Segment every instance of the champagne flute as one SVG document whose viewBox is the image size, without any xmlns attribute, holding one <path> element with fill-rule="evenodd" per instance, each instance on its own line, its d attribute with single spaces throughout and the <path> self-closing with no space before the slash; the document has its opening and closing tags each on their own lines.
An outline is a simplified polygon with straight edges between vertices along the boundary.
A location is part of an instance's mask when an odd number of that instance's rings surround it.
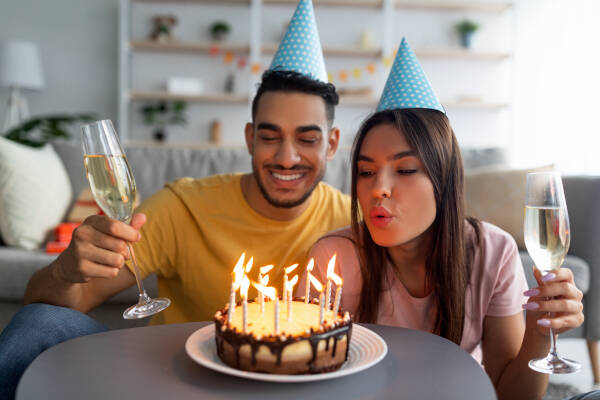
<svg viewBox="0 0 600 400">
<path fill-rule="evenodd" d="M 101 120 L 82 126 L 82 137 L 86 174 L 93 195 L 97 203 L 108 217 L 130 224 L 133 213 L 134 203 L 136 195 L 136 186 L 133 175 L 127 161 L 125 154 L 110 120 Z M 131 244 L 126 243 L 134 269 L 134 273 L 139 292 L 138 303 L 126 309 L 123 314 L 124 319 L 136 319 L 146 317 L 157 313 L 167 308 L 170 304 L 170 300 L 166 298 L 153 299 L 148 296 L 144 288 L 140 273 Z"/>
<path fill-rule="evenodd" d="M 527 249 L 538 269 L 544 274 L 560 267 L 568 251 L 570 243 L 570 236 L 569 221 L 562 183 L 560 175 L 555 172 L 537 172 L 527 174 L 525 209 L 524 238 Z M 557 335 L 550 329 L 551 348 L 549 354 L 543 358 L 530 360 L 529 367 L 536 371 L 551 374 L 564 374 L 577 372 L 582 367 L 580 363 L 559 356 L 557 352 Z"/>
</svg>

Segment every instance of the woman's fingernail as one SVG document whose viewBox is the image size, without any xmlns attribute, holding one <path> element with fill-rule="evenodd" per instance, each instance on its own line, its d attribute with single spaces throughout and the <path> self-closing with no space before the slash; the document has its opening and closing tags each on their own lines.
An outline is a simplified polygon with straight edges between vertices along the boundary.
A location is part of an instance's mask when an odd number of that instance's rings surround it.
<svg viewBox="0 0 600 400">
<path fill-rule="evenodd" d="M 536 296 L 540 294 L 540 291 L 538 289 L 534 288 L 528 290 L 523 293 L 526 296 Z"/>
<path fill-rule="evenodd" d="M 541 280 L 544 282 L 546 282 L 554 280 L 556 278 L 556 274 L 551 272 L 543 276 Z"/>
<path fill-rule="evenodd" d="M 550 320 L 546 319 L 539 319 L 537 322 L 537 324 L 545 327 L 550 327 L 551 323 Z"/>
<path fill-rule="evenodd" d="M 535 302 L 529 302 L 522 305 L 523 309 L 530 310 L 535 310 L 539 308 L 539 304 Z"/>
</svg>

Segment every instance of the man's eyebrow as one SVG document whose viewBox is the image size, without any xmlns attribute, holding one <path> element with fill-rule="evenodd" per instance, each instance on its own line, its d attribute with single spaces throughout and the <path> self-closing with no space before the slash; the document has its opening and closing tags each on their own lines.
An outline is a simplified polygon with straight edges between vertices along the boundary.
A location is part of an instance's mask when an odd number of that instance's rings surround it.
<svg viewBox="0 0 600 400">
<path fill-rule="evenodd" d="M 299 133 L 307 132 L 312 131 L 317 131 L 321 133 L 322 133 L 322 130 L 320 126 L 314 124 L 312 125 L 307 125 L 298 127 L 296 130 Z"/>
<path fill-rule="evenodd" d="M 266 122 L 262 122 L 260 123 L 259 123 L 256 129 L 259 130 L 263 129 L 265 130 L 269 130 L 277 132 L 281 132 L 281 128 L 278 126 L 274 124 Z"/>
<path fill-rule="evenodd" d="M 407 156 L 414 156 L 416 155 L 414 151 L 410 150 L 408 151 L 400 152 L 388 157 L 387 156 L 387 160 L 397 160 Z M 360 154 L 359 153 L 358 160 L 359 161 L 374 162 L 374 159 L 370 157 Z"/>
</svg>

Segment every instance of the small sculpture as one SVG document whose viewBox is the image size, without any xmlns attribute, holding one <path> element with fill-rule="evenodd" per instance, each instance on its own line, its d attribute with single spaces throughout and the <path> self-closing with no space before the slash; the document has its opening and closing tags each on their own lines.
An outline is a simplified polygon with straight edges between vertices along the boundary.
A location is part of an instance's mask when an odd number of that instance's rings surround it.
<svg viewBox="0 0 600 400">
<path fill-rule="evenodd" d="M 151 35 L 151 39 L 155 41 L 162 42 L 166 42 L 174 40 L 174 37 L 172 33 L 172 29 L 177 23 L 177 18 L 173 15 L 157 15 L 153 17 L 154 28 Z"/>
</svg>

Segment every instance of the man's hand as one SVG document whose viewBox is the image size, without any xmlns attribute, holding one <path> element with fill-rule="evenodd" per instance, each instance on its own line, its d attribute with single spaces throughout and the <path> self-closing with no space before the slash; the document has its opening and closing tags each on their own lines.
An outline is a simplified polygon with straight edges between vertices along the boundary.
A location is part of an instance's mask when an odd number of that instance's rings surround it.
<svg viewBox="0 0 600 400">
<path fill-rule="evenodd" d="M 111 279 L 117 276 L 124 263 L 129 257 L 127 242 L 138 242 L 141 237 L 139 230 L 147 220 L 144 214 L 134 214 L 131 221 L 131 225 L 99 215 L 88 217 L 73 233 L 72 239 L 67 249 L 57 258 L 54 271 L 54 277 L 68 283 L 85 283 L 94 278 L 100 278 Z"/>
</svg>

